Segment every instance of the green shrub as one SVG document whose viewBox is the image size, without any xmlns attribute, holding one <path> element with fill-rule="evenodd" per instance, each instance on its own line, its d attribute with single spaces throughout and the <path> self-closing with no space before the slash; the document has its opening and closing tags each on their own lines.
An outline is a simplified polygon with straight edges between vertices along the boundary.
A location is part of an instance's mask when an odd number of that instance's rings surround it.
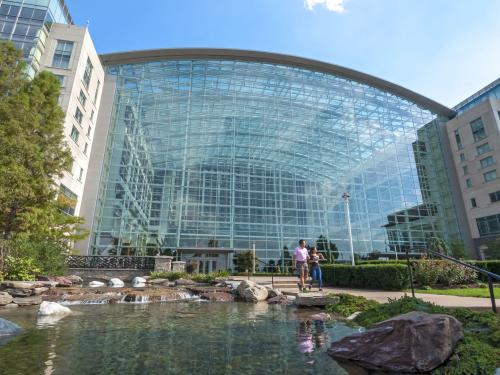
<svg viewBox="0 0 500 375">
<path fill-rule="evenodd" d="M 414 276 L 416 283 L 423 285 L 430 285 L 441 284 L 445 285 L 470 284 L 475 282 L 479 279 L 477 273 L 473 270 L 464 266 L 444 260 L 422 260 L 413 262 Z"/>
<path fill-rule="evenodd" d="M 38 268 L 34 259 L 30 258 L 18 258 L 11 256 L 7 256 L 5 259 L 5 274 L 3 277 L 8 280 L 30 281 L 35 280 L 35 276 L 40 273 L 40 269 Z"/>
<path fill-rule="evenodd" d="M 353 287 L 388 290 L 402 290 L 409 287 L 409 279 L 407 266 L 400 264 L 362 264 L 354 266 L 339 264 L 322 266 L 323 276 L 325 283 L 332 286 L 345 287 Z"/>
<path fill-rule="evenodd" d="M 188 274 L 185 272 L 166 272 L 154 271 L 150 273 L 151 280 L 152 279 L 157 279 L 159 278 L 164 279 L 168 279 L 169 281 L 173 281 L 182 278 L 187 278 Z"/>
<path fill-rule="evenodd" d="M 153 279 L 159 279 L 157 278 L 168 279 L 169 281 L 173 281 L 181 278 L 186 279 L 190 279 L 197 282 L 202 282 L 206 283 L 211 282 L 218 278 L 229 276 L 229 271 L 224 270 L 220 270 L 215 272 L 204 274 L 189 274 L 185 272 L 151 272 L 149 276 Z"/>
<path fill-rule="evenodd" d="M 338 314 L 342 316 L 347 317 L 358 311 L 364 311 L 371 308 L 375 307 L 379 304 L 374 301 L 366 299 L 365 297 L 346 294 L 340 293 L 342 294 L 332 294 L 339 297 L 339 302 L 335 304 L 329 305 L 325 308 L 329 311 Z"/>
<path fill-rule="evenodd" d="M 466 261 L 469 263 L 490 272 L 500 275 L 500 260 L 489 260 L 485 261 Z M 487 281 L 487 276 L 483 275 L 484 274 L 479 274 L 479 279 L 483 281 Z M 497 282 L 500 282 L 500 281 L 497 280 Z"/>
</svg>

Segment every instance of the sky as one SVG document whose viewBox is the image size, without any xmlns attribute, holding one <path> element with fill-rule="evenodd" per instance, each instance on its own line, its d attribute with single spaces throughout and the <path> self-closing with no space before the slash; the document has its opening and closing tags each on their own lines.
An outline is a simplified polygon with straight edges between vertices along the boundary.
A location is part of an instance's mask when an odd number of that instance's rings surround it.
<svg viewBox="0 0 500 375">
<path fill-rule="evenodd" d="M 454 106 L 500 76 L 500 0 L 187 0 L 65 0 L 76 25 L 89 25 L 89 29 L 98 53 L 161 48 L 205 47 L 246 49 L 281 53 L 319 60 L 361 71 L 400 85 L 450 107 Z"/>
</svg>

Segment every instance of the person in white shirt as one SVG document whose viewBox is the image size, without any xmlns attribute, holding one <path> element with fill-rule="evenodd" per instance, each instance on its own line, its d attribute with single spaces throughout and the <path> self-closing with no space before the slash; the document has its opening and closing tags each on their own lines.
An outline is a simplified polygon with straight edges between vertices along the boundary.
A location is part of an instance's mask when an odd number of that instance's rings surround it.
<svg viewBox="0 0 500 375">
<path fill-rule="evenodd" d="M 305 240 L 299 240 L 299 246 L 295 250 L 292 259 L 292 264 L 293 268 L 298 270 L 300 279 L 299 288 L 300 291 L 306 291 L 305 284 L 305 280 L 307 279 L 308 271 L 308 264 L 309 254 L 307 249 Z"/>
</svg>

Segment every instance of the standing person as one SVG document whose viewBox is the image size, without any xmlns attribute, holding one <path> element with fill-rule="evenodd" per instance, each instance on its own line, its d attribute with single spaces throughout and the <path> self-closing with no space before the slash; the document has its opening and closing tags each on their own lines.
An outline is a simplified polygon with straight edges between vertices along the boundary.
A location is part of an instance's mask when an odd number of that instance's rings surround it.
<svg viewBox="0 0 500 375">
<path fill-rule="evenodd" d="M 300 281 L 298 285 L 300 291 L 306 291 L 305 284 L 305 280 L 307 279 L 308 269 L 308 263 L 309 255 L 306 246 L 305 240 L 301 239 L 299 242 L 299 246 L 295 249 L 292 261 L 293 268 L 297 269 L 299 273 Z"/>
<path fill-rule="evenodd" d="M 311 281 L 309 287 L 309 289 L 311 289 L 313 284 L 316 279 L 318 280 L 319 290 L 320 291 L 322 291 L 322 275 L 321 268 L 319 262 L 324 261 L 325 259 L 323 255 L 317 251 L 316 247 L 313 247 L 310 254 L 309 259 L 311 277 Z"/>
</svg>

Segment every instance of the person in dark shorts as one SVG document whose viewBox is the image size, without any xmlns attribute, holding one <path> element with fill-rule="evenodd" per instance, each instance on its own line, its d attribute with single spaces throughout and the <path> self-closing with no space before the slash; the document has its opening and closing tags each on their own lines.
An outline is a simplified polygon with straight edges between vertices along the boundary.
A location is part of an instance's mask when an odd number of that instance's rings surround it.
<svg viewBox="0 0 500 375">
<path fill-rule="evenodd" d="M 298 285 L 300 291 L 308 291 L 305 287 L 305 280 L 307 279 L 308 271 L 308 264 L 309 254 L 306 245 L 305 240 L 301 239 L 299 242 L 299 246 L 295 249 L 294 254 L 292 258 L 292 262 L 293 268 L 297 270 L 299 274 L 300 282 Z"/>
</svg>

